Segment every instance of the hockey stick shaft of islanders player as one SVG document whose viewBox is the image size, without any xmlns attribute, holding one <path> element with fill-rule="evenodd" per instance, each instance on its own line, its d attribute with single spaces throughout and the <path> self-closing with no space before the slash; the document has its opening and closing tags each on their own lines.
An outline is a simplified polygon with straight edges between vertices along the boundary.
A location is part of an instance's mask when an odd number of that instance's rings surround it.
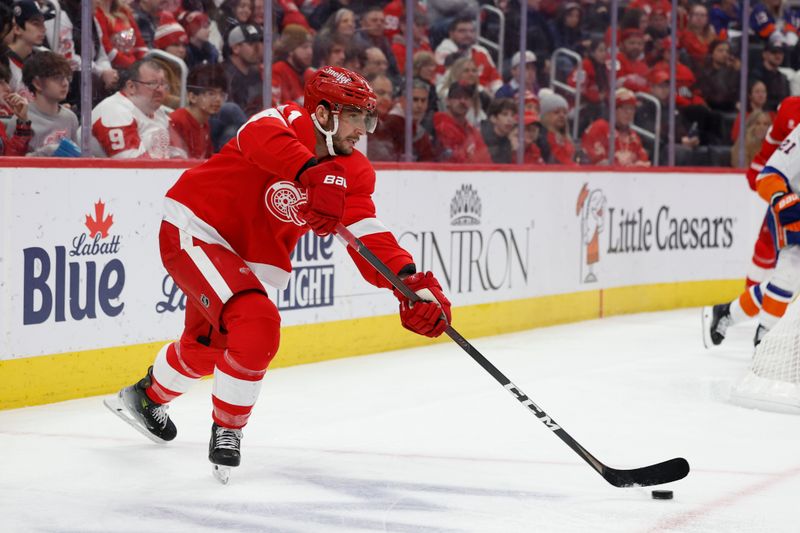
<svg viewBox="0 0 800 533">
<path fill-rule="evenodd" d="M 689 472 L 689 463 L 683 458 L 676 458 L 663 462 L 639 468 L 626 470 L 608 467 L 598 460 L 574 439 L 543 410 L 527 396 L 460 334 L 452 326 L 448 326 L 444 332 L 474 360 L 533 414 L 608 482 L 616 487 L 647 486 L 659 485 L 684 478 Z M 371 265 L 398 290 L 413 302 L 420 301 L 419 296 L 413 291 L 357 238 L 340 223 L 335 230 L 340 238 Z"/>
</svg>

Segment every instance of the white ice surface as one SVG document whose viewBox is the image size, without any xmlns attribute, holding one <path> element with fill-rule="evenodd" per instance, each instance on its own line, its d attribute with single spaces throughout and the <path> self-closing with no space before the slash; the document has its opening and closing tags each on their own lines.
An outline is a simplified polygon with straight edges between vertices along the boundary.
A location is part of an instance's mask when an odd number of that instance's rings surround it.
<svg viewBox="0 0 800 533">
<path fill-rule="evenodd" d="M 206 456 L 210 425 L 210 382 L 206 381 L 173 403 L 170 412 L 178 427 L 178 439 L 165 446 L 154 445 L 103 408 L 100 397 L 0 412 L 0 532 L 214 532 L 218 531 L 321 532 L 659 532 L 800 532 L 800 417 L 743 409 L 727 402 L 730 385 L 746 370 L 751 354 L 752 325 L 734 328 L 723 346 L 706 352 L 701 345 L 699 308 L 610 318 L 472 341 L 474 345 L 588 450 L 609 466 L 631 469 L 682 455 L 693 467 L 687 479 L 665 486 L 676 494 L 672 501 L 652 500 L 648 488 L 619 489 L 608 484 L 452 342 L 422 348 L 270 371 L 243 441 L 243 461 L 226 487 L 213 480 Z"/>
</svg>

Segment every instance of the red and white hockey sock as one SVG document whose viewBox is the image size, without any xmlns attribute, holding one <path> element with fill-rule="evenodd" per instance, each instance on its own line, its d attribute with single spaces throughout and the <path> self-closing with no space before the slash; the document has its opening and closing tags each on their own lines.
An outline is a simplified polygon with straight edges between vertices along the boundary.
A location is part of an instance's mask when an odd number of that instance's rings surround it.
<svg viewBox="0 0 800 533">
<path fill-rule="evenodd" d="M 151 379 L 151 386 L 146 389 L 147 396 L 153 401 L 160 404 L 167 403 L 189 390 L 190 387 L 202 377 L 187 366 L 180 355 L 180 346 L 178 342 L 173 342 L 164 346 L 157 355 L 153 367 Z"/>
<path fill-rule="evenodd" d="M 278 349 L 280 333 L 280 318 L 276 307 L 265 294 L 254 292 L 249 292 L 236 295 L 227 303 L 223 311 L 223 322 L 227 331 L 227 348 L 217 360 L 214 372 L 213 397 L 213 419 L 220 426 L 239 430 L 246 424 L 259 394 L 263 378 L 267 368 Z"/>
</svg>

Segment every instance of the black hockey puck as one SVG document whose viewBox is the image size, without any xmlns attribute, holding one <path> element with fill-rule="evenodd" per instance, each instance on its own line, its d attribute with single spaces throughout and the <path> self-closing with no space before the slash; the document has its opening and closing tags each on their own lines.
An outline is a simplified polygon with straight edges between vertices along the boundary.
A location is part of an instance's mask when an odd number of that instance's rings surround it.
<svg viewBox="0 0 800 533">
<path fill-rule="evenodd" d="M 653 499 L 666 500 L 673 499 L 673 491 L 669 490 L 653 490 L 651 494 Z"/>
</svg>

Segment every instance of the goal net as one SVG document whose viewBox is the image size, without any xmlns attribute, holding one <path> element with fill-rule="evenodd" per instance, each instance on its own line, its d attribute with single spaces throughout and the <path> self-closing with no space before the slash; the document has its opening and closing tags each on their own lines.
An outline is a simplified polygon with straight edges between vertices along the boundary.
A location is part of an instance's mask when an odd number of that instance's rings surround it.
<svg viewBox="0 0 800 533">
<path fill-rule="evenodd" d="M 800 414 L 800 298 L 789 306 L 785 315 L 764 337 L 756 349 L 750 370 L 732 389 L 731 398 L 734 403 L 747 407 L 794 414 Z"/>
</svg>

